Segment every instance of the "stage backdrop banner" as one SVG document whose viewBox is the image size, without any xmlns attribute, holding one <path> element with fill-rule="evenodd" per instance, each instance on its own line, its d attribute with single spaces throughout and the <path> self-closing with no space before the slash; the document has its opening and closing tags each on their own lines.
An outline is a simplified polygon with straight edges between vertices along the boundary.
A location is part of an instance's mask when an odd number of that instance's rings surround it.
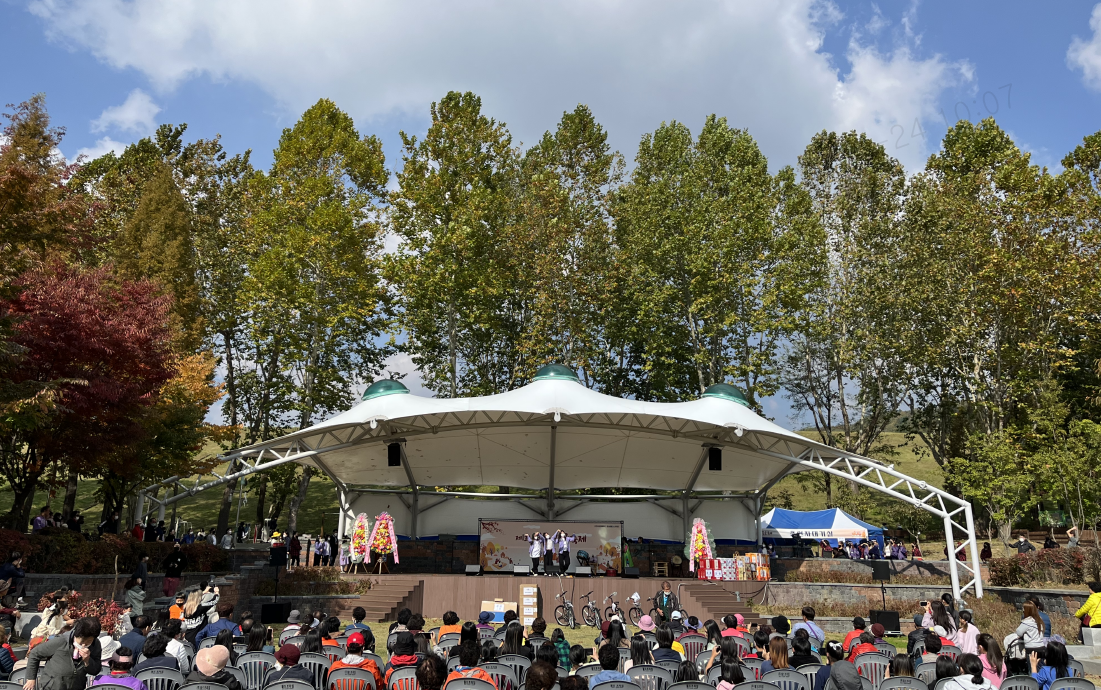
<svg viewBox="0 0 1101 690">
<path fill-rule="evenodd" d="M 552 534 L 560 529 L 577 536 L 577 541 L 571 545 L 571 557 L 573 565 L 578 563 L 578 551 L 586 551 L 595 570 L 611 568 L 621 572 L 621 550 L 623 522 L 600 522 L 560 521 L 548 522 L 525 520 L 496 520 L 481 518 L 479 522 L 480 546 L 480 562 L 484 572 L 511 572 L 514 565 L 530 565 L 529 543 L 524 540 L 524 535 L 537 531 Z"/>
</svg>

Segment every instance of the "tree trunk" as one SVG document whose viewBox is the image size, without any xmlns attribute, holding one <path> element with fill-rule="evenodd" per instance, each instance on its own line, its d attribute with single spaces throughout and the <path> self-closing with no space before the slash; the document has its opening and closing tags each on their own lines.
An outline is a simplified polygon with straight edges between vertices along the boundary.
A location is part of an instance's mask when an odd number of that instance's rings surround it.
<svg viewBox="0 0 1101 690">
<path fill-rule="evenodd" d="M 265 519 L 265 511 L 266 497 L 268 482 L 268 478 L 265 474 L 261 474 L 259 478 L 259 486 L 257 490 L 256 517 L 256 523 L 262 523 Z"/>
<path fill-rule="evenodd" d="M 299 480 L 297 492 L 291 501 L 289 510 L 287 531 L 291 533 L 298 531 L 297 525 L 298 513 L 300 507 L 305 498 L 312 475 L 312 467 L 303 467 L 302 474 Z"/>
<path fill-rule="evenodd" d="M 79 477 L 77 473 L 70 471 L 67 478 L 66 491 L 62 511 L 63 515 L 70 517 L 75 509 L 75 503 L 77 495 Z"/>
<path fill-rule="evenodd" d="M 268 519 L 278 522 L 280 516 L 285 505 L 286 498 L 286 494 L 280 494 L 273 503 L 269 512 Z"/>
<path fill-rule="evenodd" d="M 236 479 L 229 482 L 224 485 L 223 494 L 217 522 L 216 533 L 219 538 L 227 532 L 229 516 L 232 506 L 234 493 L 236 489 L 237 481 Z M 238 470 L 237 460 L 233 460 L 227 468 L 227 475 Z"/>
</svg>

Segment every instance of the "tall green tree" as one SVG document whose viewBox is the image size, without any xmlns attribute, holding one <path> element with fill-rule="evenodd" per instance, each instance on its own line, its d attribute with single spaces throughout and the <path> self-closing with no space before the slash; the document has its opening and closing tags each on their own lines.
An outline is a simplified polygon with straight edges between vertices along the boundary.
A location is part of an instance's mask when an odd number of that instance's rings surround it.
<svg viewBox="0 0 1101 690">
<path fill-rule="evenodd" d="M 388 276 L 395 288 L 400 308 L 400 325 L 407 340 L 404 346 L 420 371 L 426 388 L 451 396 L 498 392 L 511 388 L 521 375 L 517 353 L 524 315 L 514 302 L 509 237 L 516 213 L 518 158 L 505 125 L 481 113 L 481 99 L 472 93 L 451 92 L 431 107 L 432 123 L 422 141 L 403 132 L 403 167 L 398 176 L 398 188 L 390 194 L 389 225 L 401 244 L 388 266 Z"/>
<path fill-rule="evenodd" d="M 624 339 L 640 347 L 637 369 L 630 374 L 632 393 L 646 399 L 677 400 L 694 397 L 716 382 L 733 381 L 741 385 L 753 407 L 780 387 L 777 346 L 792 330 L 808 281 L 814 281 L 815 262 L 805 260 L 815 252 L 814 225 L 785 216 L 780 223 L 778 211 L 798 211 L 789 170 L 778 181 L 769 176 L 766 159 L 748 132 L 729 127 L 724 117 L 708 116 L 697 140 L 682 123 L 667 123 L 642 138 L 630 182 L 617 191 L 615 205 L 617 262 L 627 271 L 624 285 L 634 329 Z"/>
<path fill-rule="evenodd" d="M 247 245 L 248 264 L 241 297 L 249 309 L 243 347 L 238 351 L 237 367 L 251 367 L 251 381 L 239 377 L 238 394 L 252 397 L 242 408 L 251 432 L 262 437 L 284 422 L 304 429 L 328 412 L 346 409 L 353 401 L 353 385 L 378 377 L 391 349 L 380 340 L 390 321 L 387 295 L 380 276 L 383 228 L 376 218 L 388 178 L 380 141 L 375 136 L 360 136 L 349 116 L 324 98 L 306 111 L 294 127 L 283 130 L 270 172 L 256 175 L 250 182 Z M 304 467 L 290 507 L 289 530 L 295 530 L 298 512 L 313 472 Z M 220 515 L 219 533 L 226 527 Z"/>
</svg>

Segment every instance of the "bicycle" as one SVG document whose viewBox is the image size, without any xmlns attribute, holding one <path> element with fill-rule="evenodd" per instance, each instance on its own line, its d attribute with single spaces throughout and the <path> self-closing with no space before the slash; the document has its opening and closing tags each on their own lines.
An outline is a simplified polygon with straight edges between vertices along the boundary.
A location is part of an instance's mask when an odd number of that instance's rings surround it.
<svg viewBox="0 0 1101 690">
<path fill-rule="evenodd" d="M 619 616 L 622 621 L 623 618 L 622 611 L 619 607 L 618 603 L 614 600 L 614 596 L 618 593 L 614 592 L 606 598 L 605 601 L 611 601 L 611 605 L 605 608 L 604 612 L 606 620 L 610 620 L 615 616 Z"/>
<path fill-rule="evenodd" d="M 566 592 L 563 586 L 560 595 L 556 595 L 555 599 L 561 599 L 563 603 L 555 608 L 555 619 L 559 625 L 567 626 L 571 629 L 576 629 L 576 621 L 573 604 L 571 600 L 566 598 Z M 560 586 L 562 576 L 559 574 Z"/>
<path fill-rule="evenodd" d="M 580 597 L 586 601 L 582 609 L 582 617 L 586 625 L 590 627 L 599 627 L 602 622 L 600 611 L 594 602 L 590 598 L 593 592 L 592 591 Z"/>
<path fill-rule="evenodd" d="M 643 612 L 639 605 L 639 600 L 633 598 L 631 599 L 632 605 L 628 612 L 628 617 L 633 625 L 637 626 L 643 614 Z M 651 597 L 648 601 L 652 600 Z"/>
</svg>

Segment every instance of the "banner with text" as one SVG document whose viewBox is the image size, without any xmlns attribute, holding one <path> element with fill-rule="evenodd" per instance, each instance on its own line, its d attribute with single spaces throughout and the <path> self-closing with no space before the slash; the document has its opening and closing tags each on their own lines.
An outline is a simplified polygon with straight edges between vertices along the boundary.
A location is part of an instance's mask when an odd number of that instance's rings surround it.
<svg viewBox="0 0 1101 690">
<path fill-rule="evenodd" d="M 611 568 L 621 572 L 621 544 L 623 529 L 623 522 L 603 522 L 561 521 L 547 522 L 535 520 L 501 520 L 479 519 L 480 547 L 480 563 L 485 572 L 511 572 L 514 565 L 530 565 L 529 544 L 523 536 L 536 532 L 553 534 L 560 529 L 571 535 L 576 535 L 576 542 L 570 544 L 572 564 L 579 564 L 578 555 L 580 551 L 586 552 L 595 571 Z"/>
</svg>

